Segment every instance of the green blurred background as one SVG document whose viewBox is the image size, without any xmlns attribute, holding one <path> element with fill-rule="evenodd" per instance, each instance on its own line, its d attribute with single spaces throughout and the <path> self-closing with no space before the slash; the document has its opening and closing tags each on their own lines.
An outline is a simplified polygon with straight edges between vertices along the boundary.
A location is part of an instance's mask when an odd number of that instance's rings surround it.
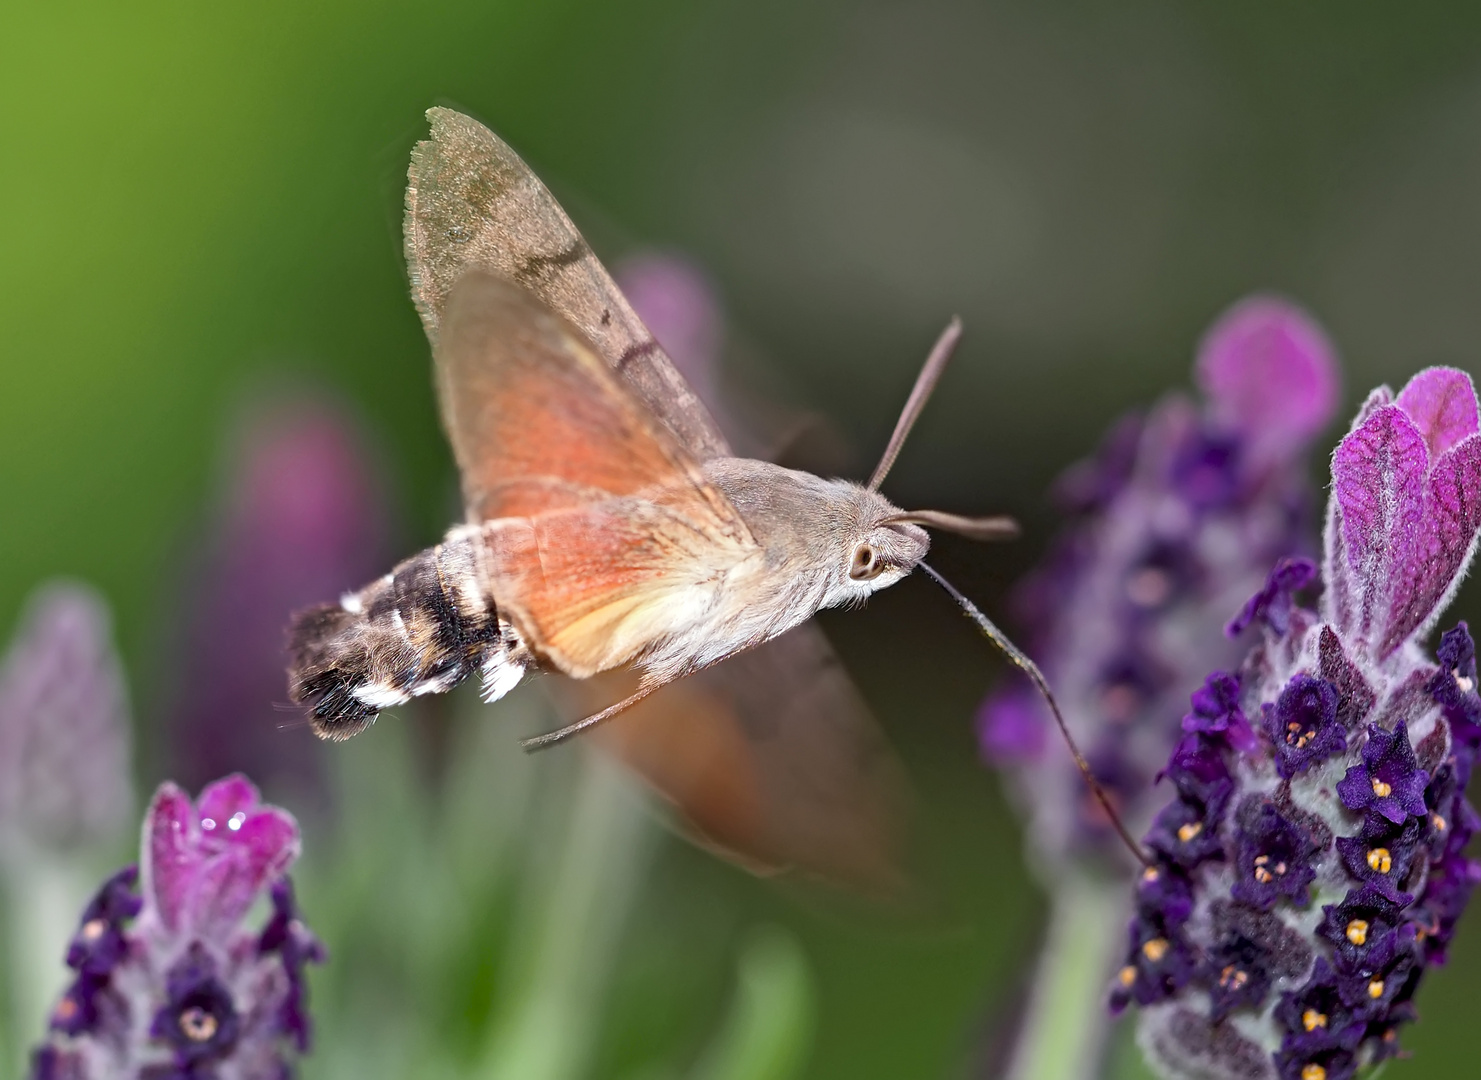
<svg viewBox="0 0 1481 1080">
<path fill-rule="evenodd" d="M 956 312 L 968 329 L 957 363 L 889 483 L 899 502 L 1017 513 L 1028 525 L 1024 543 L 990 552 L 943 540 L 938 562 L 992 610 L 1053 530 L 1043 491 L 1118 412 L 1186 382 L 1194 341 L 1212 316 L 1248 290 L 1275 287 L 1308 305 L 1332 333 L 1345 361 L 1348 400 L 1435 361 L 1473 368 L 1481 315 L 1481 7 L 1469 4 L 960 3 L 594 2 L 6 5 L 0 11 L 0 626 L 11 626 L 30 587 L 54 573 L 89 579 L 113 602 L 138 714 L 140 790 L 165 776 L 171 757 L 155 718 L 170 696 L 166 660 L 178 569 L 213 505 L 226 433 L 244 396 L 288 379 L 333 390 L 358 408 L 393 479 L 405 553 L 434 541 L 453 516 L 454 477 L 433 408 L 425 340 L 407 296 L 398 231 L 407 156 L 429 104 L 455 104 L 490 124 L 523 154 L 607 257 L 641 245 L 674 248 L 701 262 L 720 288 L 732 329 L 799 406 L 825 415 L 846 438 L 864 475 L 934 334 Z M 892 1077 L 982 1076 L 1001 1018 L 1021 993 L 1043 902 L 1023 871 L 1015 822 L 976 757 L 970 713 L 1001 667 L 927 586 L 913 581 L 824 624 L 897 743 L 920 790 L 932 913 L 905 918 L 750 878 L 659 832 L 641 846 L 632 914 L 615 938 L 610 987 L 575 1075 L 667 1078 L 705 1069 L 734 1025 L 778 1023 L 778 1069 L 705 1075 Z M 336 962 L 318 976 L 321 1048 L 304 1075 L 467 1075 L 519 987 L 502 909 L 445 917 L 440 888 L 499 846 L 538 834 L 578 756 L 531 771 L 495 747 L 485 784 L 419 749 L 413 716 L 344 749 L 334 764 L 342 820 L 309 834 L 302 893 L 309 919 L 329 940 Z M 1420 996 L 1422 1016 L 1390 1078 L 1474 1076 L 1471 1008 L 1481 984 L 1481 937 L 1471 925 Z M 797 1003 L 786 1020 L 745 1019 L 746 972 Z M 497 708 L 479 717 L 465 694 L 453 738 L 513 742 Z M 487 787 L 532 782 L 549 787 L 526 795 L 517 837 Z M 448 931 L 417 960 L 404 940 L 376 967 L 375 942 L 430 933 Z M 461 864 L 430 870 L 398 852 L 433 860 L 452 820 Z M 1474 586 L 1454 614 L 1481 616 Z"/>
</svg>

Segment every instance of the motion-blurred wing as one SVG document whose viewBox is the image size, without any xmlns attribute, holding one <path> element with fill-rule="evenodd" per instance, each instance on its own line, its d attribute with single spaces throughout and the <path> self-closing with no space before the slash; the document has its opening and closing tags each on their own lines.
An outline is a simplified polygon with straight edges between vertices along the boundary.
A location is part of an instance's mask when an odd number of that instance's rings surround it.
<svg viewBox="0 0 1481 1080">
<path fill-rule="evenodd" d="M 592 737 L 617 754 L 669 801 L 695 840 L 760 873 L 795 869 L 835 882 L 887 894 L 901 887 L 907 790 L 899 764 L 839 661 L 815 628 L 804 626 L 760 647 L 666 687 L 594 732 Z M 590 712 L 631 691 L 634 677 L 623 672 L 569 685 L 575 712 Z"/>
<path fill-rule="evenodd" d="M 683 620 L 684 609 L 757 548 L 744 521 L 662 423 L 653 418 L 574 328 L 529 292 L 499 277 L 474 270 L 460 279 L 447 299 L 445 324 L 435 349 L 439 393 L 471 520 L 485 526 L 488 572 L 499 605 L 511 615 L 530 646 L 566 673 L 580 677 L 628 661 Z"/>
<path fill-rule="evenodd" d="M 483 268 L 516 283 L 537 296 L 583 335 L 696 460 L 728 455 L 729 448 L 712 418 L 627 302 L 608 273 L 551 194 L 512 149 L 477 121 L 446 108 L 428 110 L 432 136 L 413 150 L 407 193 L 404 238 L 413 296 L 430 340 L 437 343 L 449 294 L 466 269 Z"/>
</svg>

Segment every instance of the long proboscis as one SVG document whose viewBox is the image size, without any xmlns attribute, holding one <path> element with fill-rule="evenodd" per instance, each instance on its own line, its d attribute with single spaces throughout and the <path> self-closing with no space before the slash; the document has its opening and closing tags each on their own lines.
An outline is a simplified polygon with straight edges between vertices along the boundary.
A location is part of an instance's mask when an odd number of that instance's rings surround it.
<svg viewBox="0 0 1481 1080">
<path fill-rule="evenodd" d="M 1021 530 L 1016 520 L 1009 516 L 968 517 L 937 510 L 918 510 L 900 513 L 885 519 L 882 524 L 914 524 L 956 534 L 976 541 L 991 542 L 1010 540 L 1019 537 Z"/>
<path fill-rule="evenodd" d="M 957 603 L 988 639 L 1004 653 L 1010 661 L 1027 675 L 1046 702 L 1077 765 L 1089 788 L 1102 807 L 1125 846 L 1143 866 L 1152 866 L 1151 860 L 1129 832 L 1106 792 L 1099 782 L 1071 733 L 1045 677 L 1035 662 L 1021 650 L 963 594 L 928 564 L 921 562 L 919 566 Z"/>
<path fill-rule="evenodd" d="M 953 317 L 934 345 L 918 376 L 884 452 L 867 485 L 870 491 L 879 490 L 901 450 L 912 428 L 928 401 L 962 335 L 962 323 L 958 317 Z"/>
</svg>

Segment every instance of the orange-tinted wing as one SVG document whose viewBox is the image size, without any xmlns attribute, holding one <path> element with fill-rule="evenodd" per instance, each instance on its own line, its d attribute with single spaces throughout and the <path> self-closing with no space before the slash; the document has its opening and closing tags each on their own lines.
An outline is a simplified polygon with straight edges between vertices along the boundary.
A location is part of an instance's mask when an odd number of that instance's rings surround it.
<svg viewBox="0 0 1481 1080">
<path fill-rule="evenodd" d="M 413 150 L 406 200 L 404 239 L 413 295 L 429 339 L 436 344 L 446 318 L 445 305 L 455 285 L 470 268 L 490 271 L 525 288 L 574 326 L 622 376 L 631 390 L 697 460 L 728 455 L 726 442 L 708 411 L 684 380 L 550 192 L 511 148 L 478 121 L 446 108 L 428 110 L 432 136 Z"/>
<path fill-rule="evenodd" d="M 498 604 L 510 612 L 531 647 L 568 674 L 581 677 L 628 661 L 672 627 L 731 568 L 758 549 L 735 507 L 711 485 L 668 429 L 647 411 L 578 331 L 531 293 L 504 279 L 485 272 L 469 272 L 450 291 L 435 354 L 443 415 L 460 469 L 470 520 L 486 524 L 488 570 Z"/>
</svg>

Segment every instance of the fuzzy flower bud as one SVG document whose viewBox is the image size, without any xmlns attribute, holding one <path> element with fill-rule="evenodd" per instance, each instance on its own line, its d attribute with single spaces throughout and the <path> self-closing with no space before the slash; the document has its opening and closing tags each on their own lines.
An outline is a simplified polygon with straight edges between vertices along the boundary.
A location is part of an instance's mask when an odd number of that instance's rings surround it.
<svg viewBox="0 0 1481 1080">
<path fill-rule="evenodd" d="M 298 919 L 287 871 L 299 852 L 298 826 L 285 811 L 259 803 L 257 789 L 239 775 L 206 786 L 196 803 L 170 782 L 157 790 L 144 822 L 140 868 L 128 867 L 109 879 L 84 911 L 65 958 L 75 977 L 53 1010 L 48 1038 L 32 1057 L 32 1080 L 96 1080 L 118 1076 L 146 1076 L 172 1080 L 212 1076 L 249 1078 L 285 1076 L 293 1060 L 308 1049 L 310 1032 L 305 1002 L 305 965 L 323 960 L 323 948 Z M 266 894 L 273 910 L 263 929 L 243 925 L 249 908 Z"/>
<path fill-rule="evenodd" d="M 1128 418 L 1113 428 L 1096 458 L 1073 468 L 1060 483 L 1061 501 L 1077 516 L 1044 565 L 1017 589 L 1016 606 L 1029 630 L 1029 651 L 1039 659 L 1095 772 L 1133 830 L 1146 829 L 1158 805 L 1151 786 L 1181 732 L 1201 732 L 1252 747 L 1261 716 L 1240 711 L 1237 678 L 1217 670 L 1189 704 L 1188 693 L 1213 668 L 1234 668 L 1245 648 L 1219 633 L 1230 613 L 1258 587 L 1276 558 L 1315 548 L 1304 459 L 1309 443 L 1331 418 L 1337 387 L 1336 359 L 1323 333 L 1303 311 L 1280 299 L 1257 295 L 1234 306 L 1210 328 L 1199 349 L 1195 371 L 1206 401 L 1201 410 L 1178 395 L 1162 401 L 1144 418 Z M 1053 867 L 1068 859 L 1124 868 L 1129 861 L 1075 767 L 1054 741 L 1046 711 L 1021 679 L 990 696 L 978 715 L 984 756 L 1000 765 L 1032 824 L 1033 850 Z M 1279 619 L 1290 606 L 1290 583 L 1285 580 L 1242 618 Z M 1195 850 L 1210 838 L 1177 838 L 1192 825 L 1167 819 L 1157 831 L 1168 848 Z M 1222 806 L 1222 779 L 1211 778 L 1190 798 Z M 1310 562 L 1290 566 L 1287 577 L 1310 573 Z"/>
<path fill-rule="evenodd" d="M 1142 1005 L 1138 1037 L 1149 1060 L 1164 1076 L 1285 1080 L 1343 1080 L 1396 1052 L 1398 1028 L 1414 1017 L 1412 998 L 1427 966 L 1440 963 L 1481 868 L 1464 853 L 1479 820 L 1463 794 L 1481 749 L 1474 645 L 1464 623 L 1443 634 L 1432 656 L 1419 643 L 1446 606 L 1474 553 L 1481 524 L 1481 428 L 1471 378 L 1459 370 L 1432 368 L 1419 373 L 1396 398 L 1385 386 L 1371 395 L 1333 456 L 1320 608 L 1300 607 L 1291 594 L 1313 580 L 1312 567 L 1283 560 L 1237 621 L 1259 624 L 1263 638 L 1239 667 L 1237 695 L 1221 696 L 1221 706 L 1256 721 L 1250 742 L 1208 723 L 1186 733 L 1164 773 L 1175 792 L 1145 840 L 1154 860 L 1139 882 L 1125 961 L 1112 986 L 1112 1006 Z"/>
<path fill-rule="evenodd" d="M 122 667 L 112 646 L 107 608 L 94 591 L 77 584 L 53 583 L 36 591 L 12 646 L 0 661 L 0 858 L 21 858 L 29 851 L 67 849 L 115 840 L 132 812 L 133 795 L 129 779 L 130 725 Z"/>
</svg>

